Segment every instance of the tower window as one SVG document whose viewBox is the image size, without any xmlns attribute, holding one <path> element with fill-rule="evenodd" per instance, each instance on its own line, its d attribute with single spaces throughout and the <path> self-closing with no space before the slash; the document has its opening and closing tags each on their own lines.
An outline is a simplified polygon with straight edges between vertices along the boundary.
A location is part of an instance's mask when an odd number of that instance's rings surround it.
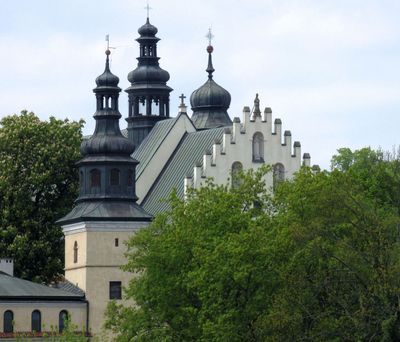
<svg viewBox="0 0 400 342">
<path fill-rule="evenodd" d="M 90 186 L 92 188 L 96 187 L 100 187 L 101 185 L 101 174 L 100 170 L 96 169 L 94 169 L 90 171 L 90 177 L 91 181 Z"/>
<path fill-rule="evenodd" d="M 12 311 L 10 310 L 8 310 L 4 312 L 3 321 L 3 331 L 6 333 L 12 333 L 13 331 L 13 325 L 14 315 Z"/>
<path fill-rule="evenodd" d="M 264 139 L 262 133 L 258 132 L 256 132 L 253 136 L 252 148 L 253 162 L 257 162 L 260 163 L 264 162 Z"/>
<path fill-rule="evenodd" d="M 84 182 L 84 176 L 83 171 L 80 171 L 79 175 L 80 175 L 79 179 L 80 185 L 80 187 L 82 187 Z"/>
<path fill-rule="evenodd" d="M 112 281 L 108 284 L 110 285 L 109 292 L 109 299 L 121 299 L 122 297 L 122 286 L 120 281 Z"/>
<path fill-rule="evenodd" d="M 119 239 L 117 238 L 115 238 L 115 247 L 118 247 L 119 245 Z"/>
<path fill-rule="evenodd" d="M 134 173 L 132 169 L 130 169 L 128 170 L 127 181 L 127 186 L 133 186 L 134 180 Z"/>
<path fill-rule="evenodd" d="M 41 313 L 39 310 L 35 310 L 32 312 L 31 319 L 31 330 L 35 332 L 41 332 Z"/>
<path fill-rule="evenodd" d="M 78 262 L 78 245 L 77 241 L 74 242 L 73 253 L 73 262 L 76 263 Z"/>
<path fill-rule="evenodd" d="M 243 166 L 241 162 L 240 162 L 237 161 L 232 164 L 231 171 L 232 184 L 232 188 L 237 188 L 240 186 L 241 182 L 240 175 L 243 170 Z"/>
<path fill-rule="evenodd" d="M 120 181 L 120 171 L 117 169 L 111 169 L 110 174 L 110 185 L 115 186 L 119 185 Z"/>
<path fill-rule="evenodd" d="M 68 319 L 68 311 L 64 310 L 61 310 L 59 314 L 59 332 L 62 333 L 64 331 L 66 323 Z"/>
</svg>

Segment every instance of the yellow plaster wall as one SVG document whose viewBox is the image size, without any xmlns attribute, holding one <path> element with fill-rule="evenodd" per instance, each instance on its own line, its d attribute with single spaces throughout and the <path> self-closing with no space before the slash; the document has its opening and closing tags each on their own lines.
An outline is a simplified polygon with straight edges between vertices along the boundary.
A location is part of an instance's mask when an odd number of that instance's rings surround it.
<svg viewBox="0 0 400 342">
<path fill-rule="evenodd" d="M 67 310 L 71 317 L 72 324 L 76 325 L 79 331 L 83 331 L 86 326 L 86 303 L 48 303 L 44 302 L 32 303 L 27 302 L 23 303 L 13 302 L 15 303 L 0 303 L 0 332 L 4 332 L 3 320 L 4 312 L 8 310 L 12 311 L 14 315 L 14 332 L 31 332 L 31 317 L 32 311 L 37 310 L 41 311 L 42 331 L 58 331 L 59 317 L 60 311 Z"/>
</svg>

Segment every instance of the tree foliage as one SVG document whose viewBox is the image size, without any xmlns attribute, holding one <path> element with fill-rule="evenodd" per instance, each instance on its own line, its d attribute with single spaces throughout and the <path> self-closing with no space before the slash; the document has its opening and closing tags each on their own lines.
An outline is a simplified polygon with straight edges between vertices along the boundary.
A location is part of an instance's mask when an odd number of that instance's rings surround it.
<svg viewBox="0 0 400 342">
<path fill-rule="evenodd" d="M 79 148 L 81 140 L 81 129 L 83 122 L 70 122 L 66 120 L 58 120 L 53 117 L 48 121 L 41 121 L 35 114 L 24 111 L 19 115 L 4 117 L 0 122 L 0 253 L 2 257 L 14 257 L 16 276 L 40 282 L 49 281 L 62 272 L 63 268 L 63 235 L 60 227 L 54 222 L 68 212 L 72 206 L 77 194 L 77 175 L 74 164 L 79 158 Z"/>
<path fill-rule="evenodd" d="M 126 290 L 126 297 L 135 301 L 136 306 L 126 307 L 112 302 L 108 309 L 107 327 L 114 330 L 120 341 L 339 341 L 347 340 L 396 341 L 400 339 L 399 291 L 400 287 L 399 213 L 400 165 L 398 158 L 366 148 L 355 152 L 345 149 L 332 159 L 332 171 L 314 172 L 306 167 L 298 172 L 293 180 L 281 183 L 271 199 L 262 180 L 264 169 L 244 174 L 239 190 L 210 183 L 206 187 L 191 192 L 185 202 L 173 195 L 170 200 L 172 210 L 159 216 L 148 229 L 143 229 L 129 241 L 128 263 L 125 269 L 136 274 Z"/>
</svg>

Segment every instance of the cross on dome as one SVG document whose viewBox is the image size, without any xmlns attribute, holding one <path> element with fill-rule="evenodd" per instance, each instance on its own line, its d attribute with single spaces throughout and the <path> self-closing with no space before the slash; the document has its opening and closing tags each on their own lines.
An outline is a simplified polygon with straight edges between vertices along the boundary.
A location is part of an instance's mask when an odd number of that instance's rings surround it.
<svg viewBox="0 0 400 342">
<path fill-rule="evenodd" d="M 206 36 L 204 36 L 208 39 L 209 43 L 209 46 L 211 46 L 212 42 L 212 40 L 214 37 L 213 33 L 212 35 L 212 31 L 211 26 L 208 30 L 208 32 Z"/>
<path fill-rule="evenodd" d="M 150 9 L 151 10 L 153 9 L 149 6 L 149 2 L 147 0 L 147 4 L 146 7 L 144 7 L 147 11 L 147 18 L 149 18 Z"/>
</svg>

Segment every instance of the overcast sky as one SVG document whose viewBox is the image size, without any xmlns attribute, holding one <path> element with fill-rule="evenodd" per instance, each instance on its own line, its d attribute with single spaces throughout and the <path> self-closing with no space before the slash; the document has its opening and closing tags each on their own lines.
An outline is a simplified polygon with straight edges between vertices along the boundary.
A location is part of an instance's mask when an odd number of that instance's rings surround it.
<svg viewBox="0 0 400 342">
<path fill-rule="evenodd" d="M 214 80 L 231 93 L 232 101 L 229 111 L 231 117 L 242 116 L 242 106 L 252 106 L 255 93 L 259 93 L 262 107 L 271 107 L 275 118 L 282 118 L 283 130 L 291 130 L 293 139 L 302 142 L 302 152 L 310 152 L 313 163 L 328 169 L 331 156 L 341 147 L 359 148 L 367 146 L 389 150 L 400 144 L 400 26 L 399 22 L 400 0 L 369 0 L 252 0 L 151 0 L 150 22 L 158 27 L 160 66 L 171 73 L 169 84 L 174 90 L 171 94 L 171 114 L 176 115 L 179 94 L 184 93 L 187 97 L 206 80 L 207 42 L 205 36 L 211 24 L 214 36 Z M 95 78 L 104 71 L 105 34 L 110 34 L 111 46 L 118 46 L 112 53 L 112 70 L 120 79 L 120 86 L 124 89 L 128 88 L 127 74 L 136 67 L 138 53 L 137 30 L 146 20 L 145 0 L 12 0 L 0 0 L 2 17 L 0 22 L 1 64 L 0 91 L 0 116 L 18 113 L 24 108 L 33 111 L 43 119 L 53 116 L 76 120 L 83 118 L 87 122 L 83 134 L 92 134 L 94 125 L 95 99 L 92 92 Z M 127 95 L 122 93 L 120 99 L 121 115 L 127 117 Z M 120 127 L 126 128 L 123 120 Z"/>
</svg>

